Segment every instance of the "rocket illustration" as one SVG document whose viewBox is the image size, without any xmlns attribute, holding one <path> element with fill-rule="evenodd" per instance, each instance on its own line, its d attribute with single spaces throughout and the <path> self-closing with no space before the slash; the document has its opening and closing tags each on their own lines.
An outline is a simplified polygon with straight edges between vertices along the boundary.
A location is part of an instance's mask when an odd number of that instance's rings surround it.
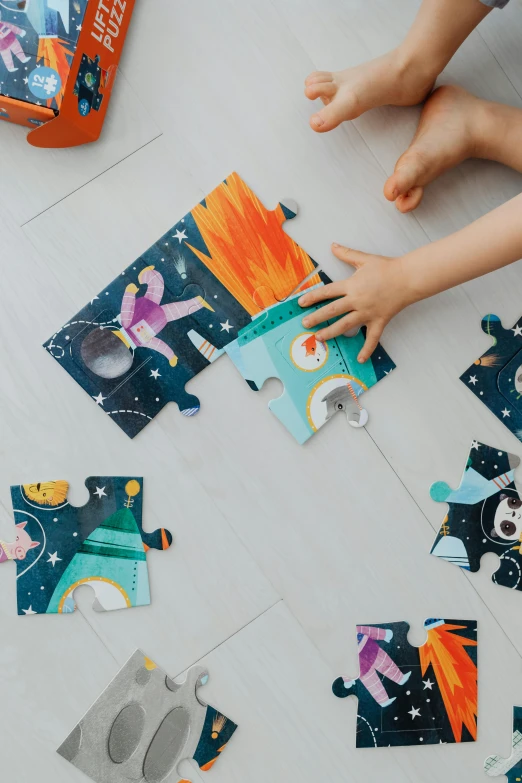
<svg viewBox="0 0 522 783">
<path fill-rule="evenodd" d="M 77 586 L 86 584 L 95 590 L 96 598 L 93 608 L 97 611 L 107 611 L 150 604 L 150 594 L 146 552 L 149 547 L 144 542 L 132 511 L 133 499 L 140 491 L 140 484 L 136 480 L 128 482 L 126 489 L 129 496 L 123 508 L 115 512 L 93 531 L 83 543 L 69 564 L 56 587 L 47 609 L 47 613 L 74 613 L 75 607 L 73 594 Z M 162 547 L 167 549 L 170 541 L 164 540 Z"/>
<path fill-rule="evenodd" d="M 40 38 L 53 38 L 58 36 L 59 17 L 61 17 L 62 23 L 67 34 L 69 31 L 70 7 L 70 0 L 22 0 L 16 3 L 16 7 L 9 4 L 14 0 L 3 0 L 2 5 L 7 8 L 24 12 L 33 28 Z"/>
</svg>

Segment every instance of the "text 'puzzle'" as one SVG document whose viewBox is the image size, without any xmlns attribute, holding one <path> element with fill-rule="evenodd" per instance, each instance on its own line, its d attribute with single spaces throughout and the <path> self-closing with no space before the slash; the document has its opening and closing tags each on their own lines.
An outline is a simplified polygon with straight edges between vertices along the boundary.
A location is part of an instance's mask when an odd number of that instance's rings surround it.
<svg viewBox="0 0 522 783">
<path fill-rule="evenodd" d="M 356 627 L 360 674 L 358 680 L 340 676 L 333 684 L 333 693 L 340 698 L 355 695 L 358 699 L 356 746 L 361 748 L 476 741 L 477 732 L 477 622 L 460 620 L 429 619 L 424 624 L 428 637 L 423 646 L 413 648 L 408 641 L 409 623 L 401 622 Z"/>
<path fill-rule="evenodd" d="M 500 557 L 499 569 L 492 576 L 494 583 L 522 591 L 522 559 L 520 549 L 522 541 L 522 500 L 515 483 L 514 472 L 520 463 L 520 457 L 481 443 L 476 440 L 472 443 L 459 488 L 452 490 L 446 482 L 438 482 L 432 485 L 430 493 L 433 500 L 448 503 L 449 509 L 430 553 L 472 572 L 479 571 L 481 556 L 487 552 L 492 552 Z"/>
<path fill-rule="evenodd" d="M 151 604 L 146 552 L 150 549 L 166 550 L 172 543 L 171 533 L 163 528 L 147 534 L 142 528 L 143 482 L 142 478 L 106 477 L 91 477 L 85 482 L 91 498 L 83 507 L 72 506 L 68 501 L 68 482 L 56 481 L 11 486 L 11 492 L 15 521 L 15 539 L 12 543 L 0 541 L 0 563 L 14 561 L 17 568 L 17 598 L 19 615 L 32 615 L 44 613 L 70 613 L 75 611 L 74 592 L 78 586 L 87 585 L 96 593 L 93 608 L 97 611 L 108 611 Z"/>
<path fill-rule="evenodd" d="M 238 726 L 221 713 L 200 701 L 197 690 L 208 681 L 208 673 L 200 667 L 190 668 L 182 684 L 171 679 L 140 651 L 137 650 L 59 748 L 58 753 L 97 783 L 126 783 L 131 780 L 147 783 L 162 783 L 170 774 L 175 772 L 182 761 L 193 759 L 202 771 L 208 771 L 219 758 Z"/>
</svg>

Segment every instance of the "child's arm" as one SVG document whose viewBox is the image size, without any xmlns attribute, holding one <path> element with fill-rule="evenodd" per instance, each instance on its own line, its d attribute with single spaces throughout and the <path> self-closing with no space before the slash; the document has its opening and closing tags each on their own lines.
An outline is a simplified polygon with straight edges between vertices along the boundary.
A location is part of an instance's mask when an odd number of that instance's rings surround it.
<svg viewBox="0 0 522 783">
<path fill-rule="evenodd" d="M 335 317 L 343 316 L 333 325 L 319 331 L 316 336 L 321 340 L 326 340 L 364 324 L 367 328 L 366 342 L 358 357 L 359 362 L 365 362 L 374 350 L 387 323 L 407 305 L 503 267 L 522 257 L 522 193 L 458 232 L 397 258 L 392 258 L 364 253 L 333 244 L 333 254 L 357 270 L 350 278 L 311 291 L 298 300 L 304 307 L 325 300 L 338 298 L 302 320 L 306 329 Z"/>
</svg>

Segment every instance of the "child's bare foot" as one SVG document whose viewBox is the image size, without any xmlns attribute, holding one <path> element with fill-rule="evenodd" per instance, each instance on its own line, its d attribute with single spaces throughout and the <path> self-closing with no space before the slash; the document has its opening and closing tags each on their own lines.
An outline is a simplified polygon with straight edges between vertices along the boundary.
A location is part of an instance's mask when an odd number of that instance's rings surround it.
<svg viewBox="0 0 522 783">
<path fill-rule="evenodd" d="M 384 188 L 384 193 L 387 199 L 395 202 L 397 209 L 401 212 L 406 213 L 416 208 L 422 200 L 425 186 L 444 172 L 471 157 L 482 157 L 482 144 L 488 121 L 488 107 L 495 106 L 470 94 L 461 88 L 453 86 L 441 86 L 429 98 L 423 110 L 415 136 L 409 148 L 398 160 L 394 173 L 387 181 Z"/>
<path fill-rule="evenodd" d="M 305 80 L 305 95 L 312 100 L 320 98 L 326 106 L 310 118 L 310 124 L 313 130 L 323 133 L 336 127 L 343 121 L 355 119 L 368 110 L 383 105 L 391 105 L 404 106 L 417 104 L 423 100 L 433 87 L 438 72 L 427 72 L 424 64 L 415 62 L 397 49 L 364 64 L 338 72 L 314 72 Z"/>
</svg>

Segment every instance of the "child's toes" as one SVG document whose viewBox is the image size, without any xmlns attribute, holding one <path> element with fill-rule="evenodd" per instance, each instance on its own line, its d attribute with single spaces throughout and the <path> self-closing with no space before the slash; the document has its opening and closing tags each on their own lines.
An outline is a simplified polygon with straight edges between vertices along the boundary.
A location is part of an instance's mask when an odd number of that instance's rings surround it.
<svg viewBox="0 0 522 783">
<path fill-rule="evenodd" d="M 321 71 L 317 72 L 314 72 L 308 76 L 305 81 L 305 85 L 308 86 L 317 83 L 325 82 L 329 82 L 333 81 L 333 72 L 328 72 Z"/>
<path fill-rule="evenodd" d="M 398 197 L 404 196 L 419 184 L 425 184 L 424 180 L 425 176 L 425 165 L 419 156 L 406 153 L 399 159 L 394 172 L 387 181 L 384 188 L 384 194 L 387 199 L 391 201 L 396 201 Z"/>
<path fill-rule="evenodd" d="M 306 97 L 312 100 L 319 98 L 323 99 L 325 98 L 330 99 L 335 95 L 337 88 L 334 82 L 316 82 L 306 85 L 305 92 Z"/>
<path fill-rule="evenodd" d="M 424 188 L 420 186 L 415 186 L 408 191 L 403 195 L 399 195 L 395 201 L 396 208 L 402 213 L 407 213 L 417 208 L 423 198 Z"/>
</svg>

